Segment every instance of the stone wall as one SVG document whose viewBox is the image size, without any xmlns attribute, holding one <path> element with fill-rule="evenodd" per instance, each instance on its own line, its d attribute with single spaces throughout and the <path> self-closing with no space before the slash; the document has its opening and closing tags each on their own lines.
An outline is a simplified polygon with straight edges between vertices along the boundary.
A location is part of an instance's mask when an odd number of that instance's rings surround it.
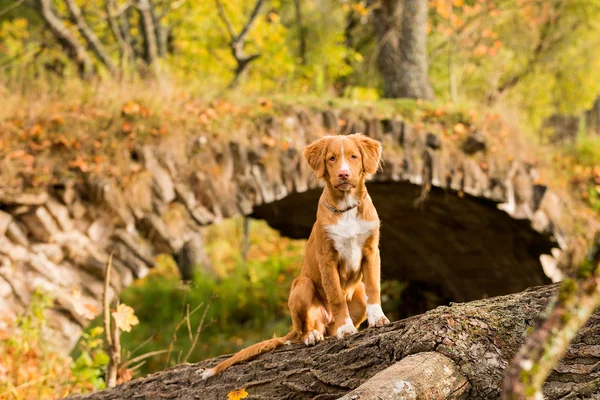
<svg viewBox="0 0 600 400">
<path fill-rule="evenodd" d="M 537 182 L 536 168 L 521 159 L 508 160 L 488 151 L 488 139 L 474 128 L 457 140 L 439 136 L 399 119 L 381 119 L 368 112 L 359 114 L 333 110 L 302 110 L 289 110 L 281 115 L 267 115 L 249 129 L 247 125 L 216 138 L 200 133 L 134 149 L 129 155 L 130 174 L 125 182 L 90 173 L 67 179 L 40 192 L 0 190 L 0 311 L 13 316 L 25 310 L 38 286 L 54 295 L 55 305 L 49 313 L 51 342 L 62 350 L 71 348 L 100 305 L 103 270 L 110 253 L 114 252 L 114 273 L 111 289 L 116 293 L 147 274 L 159 252 L 172 254 L 181 262 L 180 269 L 187 271 L 204 258 L 201 227 L 240 214 L 264 218 L 287 234 L 304 237 L 314 218 L 315 194 L 320 186 L 301 157 L 302 147 L 323 134 L 345 134 L 361 132 L 384 142 L 385 166 L 370 184 L 383 220 L 382 243 L 386 277 L 434 283 L 443 288 L 444 296 L 457 301 L 482 295 L 460 282 L 479 265 L 479 283 L 485 286 L 485 273 L 499 282 L 505 280 L 527 286 L 561 278 L 555 260 L 566 249 L 570 230 L 563 223 L 561 198 Z M 295 199 L 297 214 L 272 214 L 287 199 Z M 490 296 L 521 288 L 511 284 L 490 286 Z M 428 186 L 433 187 L 425 201 L 419 203 L 424 211 L 415 214 L 415 197 L 425 197 Z M 460 274 L 449 273 L 459 264 L 467 265 Z M 516 252 L 489 265 L 485 264 L 507 252 Z M 495 248 L 486 256 L 481 256 L 487 245 Z M 395 246 L 408 251 L 393 252 Z M 449 240 L 435 240 L 436 234 Z M 288 218 L 297 222 L 285 224 Z"/>
</svg>

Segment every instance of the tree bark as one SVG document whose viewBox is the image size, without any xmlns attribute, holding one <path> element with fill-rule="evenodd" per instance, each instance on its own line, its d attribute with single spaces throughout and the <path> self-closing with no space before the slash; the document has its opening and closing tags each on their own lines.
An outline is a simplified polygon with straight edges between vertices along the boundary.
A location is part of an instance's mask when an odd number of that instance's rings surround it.
<svg viewBox="0 0 600 400">
<path fill-rule="evenodd" d="M 384 80 L 384 97 L 391 98 L 410 98 L 432 100 L 434 96 L 428 77 L 428 61 L 426 28 L 428 13 L 428 5 L 427 0 L 381 0 L 374 11 L 375 32 L 378 38 L 379 46 L 377 59 L 379 70 Z"/>
<path fill-rule="evenodd" d="M 378 373 L 409 356 L 427 352 L 435 352 L 450 359 L 458 368 L 471 387 L 466 398 L 476 400 L 500 399 L 505 369 L 525 340 L 527 332 L 557 290 L 557 284 L 529 289 L 517 294 L 437 308 L 424 314 L 396 322 L 383 328 L 362 330 L 359 334 L 343 340 L 329 338 L 315 347 L 308 348 L 300 344 L 286 346 L 245 363 L 231 367 L 223 373 L 204 381 L 200 380 L 200 372 L 224 359 L 225 356 L 195 364 L 186 364 L 121 385 L 113 389 L 82 396 L 73 396 L 72 399 L 102 399 L 139 398 L 225 399 L 230 391 L 243 388 L 248 392 L 248 399 L 337 399 L 357 388 Z M 596 312 L 572 342 L 565 357 L 553 370 L 543 388 L 547 400 L 578 398 L 590 399 L 600 395 L 600 381 L 597 376 L 600 359 L 600 315 Z M 433 380 L 442 378 L 433 376 Z"/>
<path fill-rule="evenodd" d="M 158 58 L 158 47 L 156 37 L 156 33 L 153 15 L 152 17 L 151 6 L 149 0 L 138 0 L 136 7 L 138 9 L 140 16 L 140 25 L 143 33 L 144 47 L 144 60 L 148 66 L 153 66 Z"/>
<path fill-rule="evenodd" d="M 77 66 L 80 77 L 85 79 L 91 76 L 93 72 L 93 63 L 86 50 L 71 33 L 64 24 L 63 22 L 56 14 L 51 0 L 36 0 L 35 7 L 42 17 L 50 30 L 64 49 L 69 57 Z"/>
</svg>

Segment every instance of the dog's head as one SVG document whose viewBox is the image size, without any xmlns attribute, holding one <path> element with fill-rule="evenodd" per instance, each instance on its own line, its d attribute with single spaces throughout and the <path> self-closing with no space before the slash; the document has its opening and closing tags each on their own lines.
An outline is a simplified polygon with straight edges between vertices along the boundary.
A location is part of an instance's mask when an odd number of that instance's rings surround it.
<svg viewBox="0 0 600 400">
<path fill-rule="evenodd" d="M 368 176 L 374 174 L 381 165 L 382 146 L 380 142 L 360 134 L 354 134 L 345 136 L 326 136 L 313 142 L 304 148 L 304 156 L 308 163 L 319 179 L 323 179 L 336 189 L 344 191 L 348 191 L 355 187 Z"/>
</svg>

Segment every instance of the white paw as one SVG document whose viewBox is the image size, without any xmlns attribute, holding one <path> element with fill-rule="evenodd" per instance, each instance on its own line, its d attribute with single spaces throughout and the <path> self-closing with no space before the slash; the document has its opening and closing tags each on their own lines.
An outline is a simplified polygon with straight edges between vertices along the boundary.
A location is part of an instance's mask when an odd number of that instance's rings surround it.
<svg viewBox="0 0 600 400">
<path fill-rule="evenodd" d="M 354 325 L 353 324 L 351 319 L 347 317 L 345 324 L 341 326 L 337 329 L 336 335 L 338 339 L 342 339 L 348 336 L 358 333 L 358 331 Z"/>
<path fill-rule="evenodd" d="M 368 304 L 367 307 L 367 315 L 368 323 L 369 327 L 380 327 L 390 323 L 388 319 L 384 314 L 380 305 L 381 304 Z"/>
<path fill-rule="evenodd" d="M 306 346 L 312 346 L 325 339 L 324 338 L 323 336 L 319 331 L 315 330 L 311 330 L 304 338 L 304 342 Z"/>
<path fill-rule="evenodd" d="M 201 379 L 204 380 L 209 379 L 207 378 L 211 377 L 215 375 L 215 373 L 214 369 L 210 368 L 211 369 L 207 369 L 203 371 L 202 371 L 201 375 Z"/>
</svg>

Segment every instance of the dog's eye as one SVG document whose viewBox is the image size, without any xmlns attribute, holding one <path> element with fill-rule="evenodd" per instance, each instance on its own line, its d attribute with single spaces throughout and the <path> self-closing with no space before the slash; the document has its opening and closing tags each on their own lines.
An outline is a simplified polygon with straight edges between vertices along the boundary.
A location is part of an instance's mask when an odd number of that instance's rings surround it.
<svg viewBox="0 0 600 400">
<path fill-rule="evenodd" d="M 357 156 L 355 155 L 351 155 L 351 159 L 357 159 Z"/>
<path fill-rule="evenodd" d="M 334 162 L 336 158 L 334 157 L 336 156 L 331 156 L 329 159 L 329 161 Z"/>
</svg>

